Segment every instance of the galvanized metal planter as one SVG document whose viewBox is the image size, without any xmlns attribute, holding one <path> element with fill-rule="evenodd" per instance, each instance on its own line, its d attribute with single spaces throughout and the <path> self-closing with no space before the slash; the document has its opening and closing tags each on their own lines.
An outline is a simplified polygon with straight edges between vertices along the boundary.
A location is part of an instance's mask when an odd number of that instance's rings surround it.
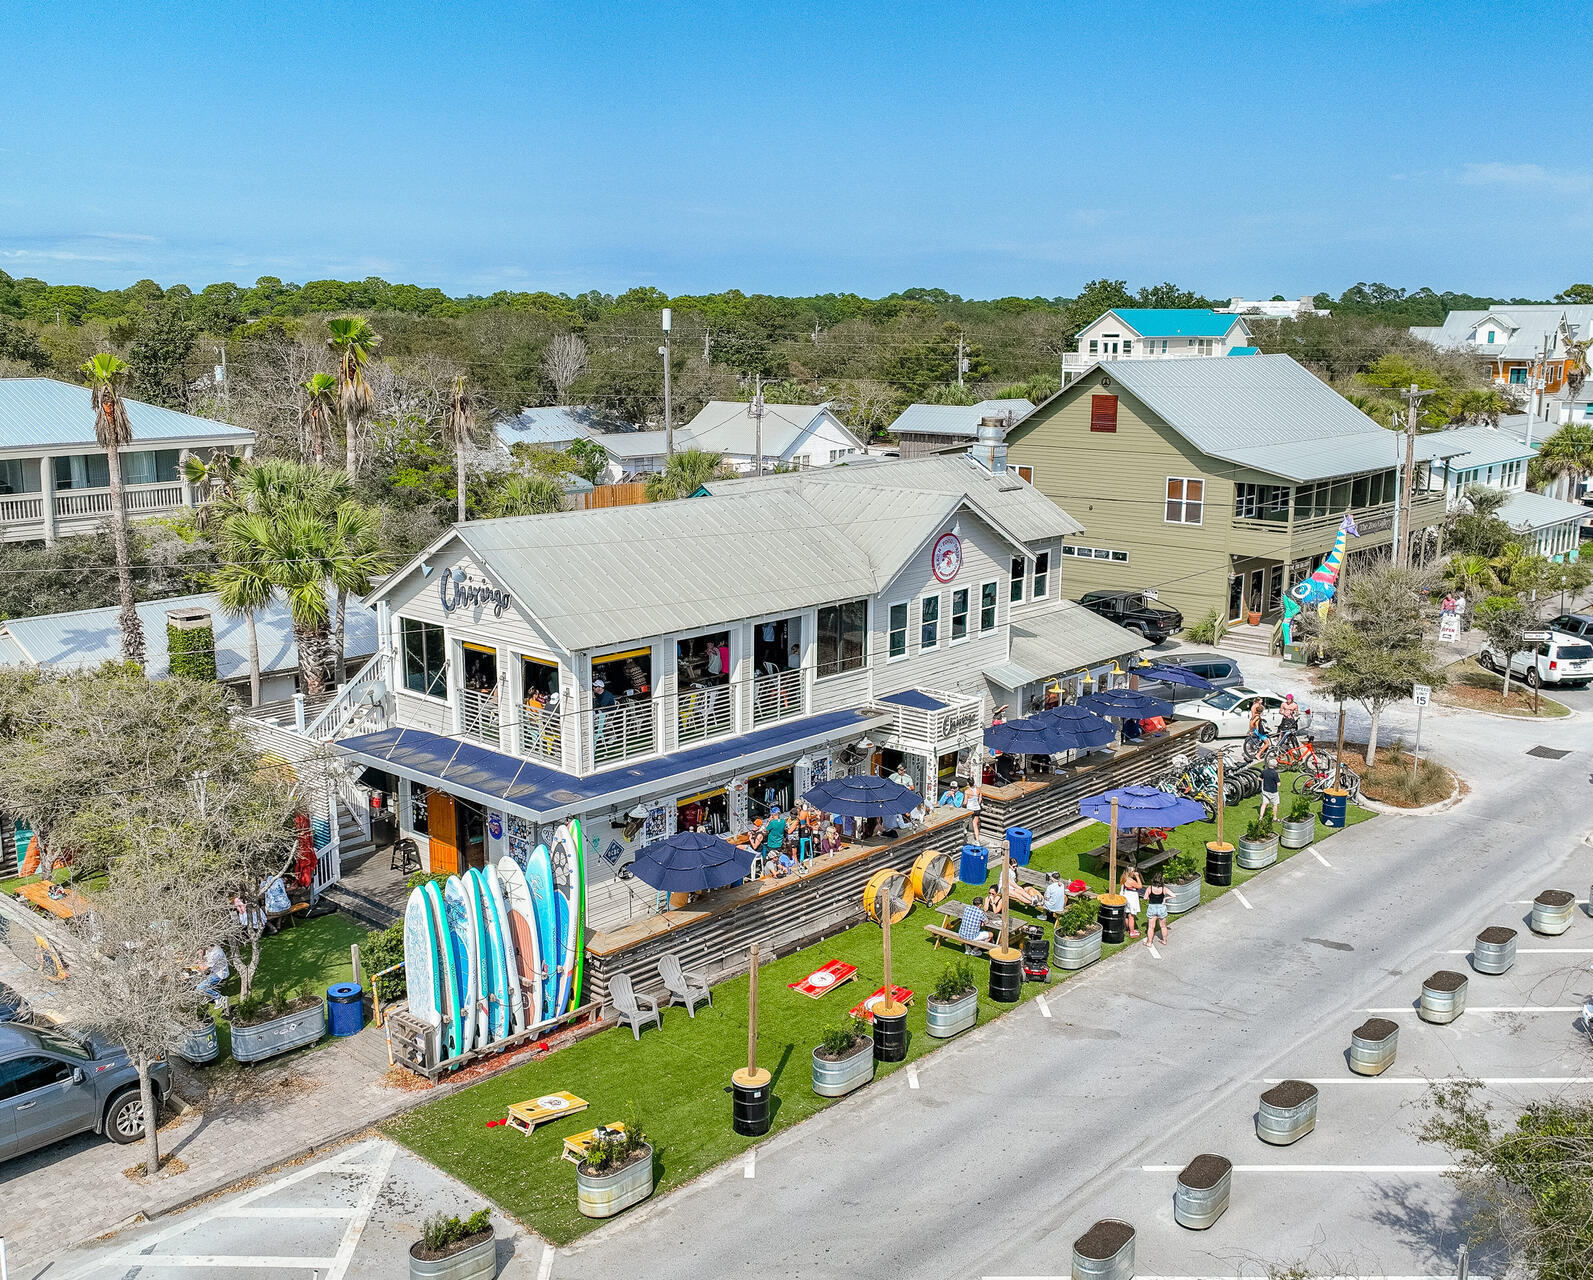
<svg viewBox="0 0 1593 1280">
<path fill-rule="evenodd" d="M 1081 969 L 1101 958 L 1104 932 L 1099 925 L 1094 925 L 1082 935 L 1075 938 L 1057 931 L 1053 945 L 1053 960 L 1057 967 L 1066 970 Z"/>
<path fill-rule="evenodd" d="M 1119 1220 L 1105 1219 L 1095 1223 L 1090 1230 L 1074 1242 L 1071 1267 L 1072 1280 L 1133 1280 L 1135 1273 L 1135 1231 L 1131 1225 Z M 1097 1257 L 1092 1255 L 1103 1253 L 1108 1256 Z"/>
<path fill-rule="evenodd" d="M 1230 1202 L 1232 1165 L 1226 1158 L 1213 1155 L 1201 1155 L 1180 1173 L 1175 1189 L 1174 1206 L 1175 1221 L 1180 1225 L 1193 1230 L 1202 1230 L 1210 1228 L 1227 1208 Z M 1214 1161 L 1220 1164 L 1222 1172 L 1214 1174 L 1217 1166 Z"/>
<path fill-rule="evenodd" d="M 1259 869 L 1273 864 L 1276 860 L 1279 848 L 1279 839 L 1276 834 L 1264 840 L 1254 841 L 1241 837 L 1237 843 L 1237 862 L 1240 867 L 1247 870 Z"/>
<path fill-rule="evenodd" d="M 411 1246 L 409 1258 L 409 1274 L 412 1280 L 489 1280 L 497 1274 L 495 1247 L 495 1234 L 489 1232 L 486 1238 L 442 1259 L 426 1260 L 417 1258 L 413 1252 L 418 1245 Z"/>
<path fill-rule="evenodd" d="M 931 998 L 926 1004 L 926 1031 L 932 1037 L 946 1039 L 973 1028 L 977 1024 L 978 1006 L 978 994 L 976 988 L 957 1000 L 943 1002 Z"/>
<path fill-rule="evenodd" d="M 1167 898 L 1166 902 L 1170 916 L 1184 914 L 1200 905 L 1202 880 L 1197 876 L 1183 883 L 1166 883 Z"/>
<path fill-rule="evenodd" d="M 577 1207 L 583 1216 L 602 1219 L 612 1217 L 650 1196 L 654 1188 L 654 1170 L 653 1147 L 643 1143 L 641 1158 L 616 1171 L 601 1173 L 588 1173 L 582 1165 L 577 1166 Z"/>
<path fill-rule="evenodd" d="M 1453 1021 L 1463 1013 L 1466 1005 L 1468 979 L 1463 975 L 1450 971 L 1439 971 L 1426 980 L 1422 988 L 1418 1012 L 1421 1019 L 1433 1024 L 1446 1024 Z"/>
<path fill-rule="evenodd" d="M 1316 821 L 1314 815 L 1297 822 L 1284 820 L 1281 824 L 1280 839 L 1283 848 L 1294 850 L 1303 849 L 1311 845 L 1315 840 Z"/>
<path fill-rule="evenodd" d="M 1534 900 L 1529 923 L 1532 932 L 1543 935 L 1556 936 L 1563 933 L 1569 928 L 1575 906 L 1574 893 L 1558 890 L 1546 890 Z"/>
<path fill-rule="evenodd" d="M 217 1060 L 220 1055 L 220 1046 L 216 1025 L 212 1022 L 207 1022 L 194 1029 L 193 1033 L 177 1051 L 177 1055 L 193 1065 L 203 1065 Z"/>
<path fill-rule="evenodd" d="M 248 1063 L 263 1060 L 315 1042 L 324 1036 L 326 1028 L 325 1004 L 318 1002 L 311 1007 L 270 1021 L 249 1026 L 231 1025 L 232 1056 L 239 1062 Z"/>
<path fill-rule="evenodd" d="M 1372 1018 L 1353 1032 L 1349 1053 L 1349 1066 L 1354 1073 L 1367 1076 L 1379 1075 L 1395 1062 L 1398 1045 L 1398 1026 L 1387 1019 Z"/>
<path fill-rule="evenodd" d="M 815 1049 L 812 1062 L 812 1086 L 815 1093 L 827 1097 L 845 1096 L 873 1079 L 875 1064 L 872 1040 L 864 1039 L 847 1057 L 834 1061 L 824 1060 Z"/>
<path fill-rule="evenodd" d="M 1515 930 L 1500 926 L 1491 926 L 1477 935 L 1472 954 L 1472 967 L 1480 973 L 1492 975 L 1504 974 L 1513 966 L 1516 957 L 1517 935 Z"/>
<path fill-rule="evenodd" d="M 1314 1129 L 1317 1116 L 1318 1092 L 1315 1086 L 1299 1081 L 1285 1081 L 1262 1094 L 1256 1122 L 1258 1138 L 1272 1145 L 1290 1145 Z"/>
</svg>

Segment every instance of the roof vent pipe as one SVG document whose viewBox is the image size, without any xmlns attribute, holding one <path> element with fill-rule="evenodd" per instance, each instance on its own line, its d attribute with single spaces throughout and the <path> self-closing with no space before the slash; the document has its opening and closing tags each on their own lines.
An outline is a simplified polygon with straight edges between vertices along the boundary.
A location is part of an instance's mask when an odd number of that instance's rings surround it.
<svg viewBox="0 0 1593 1280">
<path fill-rule="evenodd" d="M 1004 474 L 1007 469 L 1007 456 L 1006 435 L 1009 419 L 1005 414 L 982 417 L 978 427 L 976 442 L 972 450 L 973 456 L 994 474 Z"/>
</svg>

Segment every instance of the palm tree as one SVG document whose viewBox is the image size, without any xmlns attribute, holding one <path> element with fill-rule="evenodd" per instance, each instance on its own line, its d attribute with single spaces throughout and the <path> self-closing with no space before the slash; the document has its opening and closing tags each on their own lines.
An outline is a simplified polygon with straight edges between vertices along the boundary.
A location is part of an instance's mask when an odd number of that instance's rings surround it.
<svg viewBox="0 0 1593 1280">
<path fill-rule="evenodd" d="M 1451 558 L 1445 570 L 1445 576 L 1451 584 L 1473 602 L 1493 593 L 1499 588 L 1499 582 L 1487 558 L 1481 555 L 1469 554 L 1458 554 Z"/>
<path fill-rule="evenodd" d="M 324 465 L 326 444 L 331 422 L 338 405 L 338 378 L 331 373 L 317 372 L 301 385 L 305 395 L 302 423 L 308 437 L 312 457 L 317 466 Z"/>
<path fill-rule="evenodd" d="M 131 370 L 126 363 L 112 354 L 99 353 L 83 364 L 80 370 L 89 381 L 95 412 L 95 433 L 97 442 L 107 455 L 112 507 L 111 518 L 117 572 L 123 659 L 143 669 L 146 657 L 146 646 L 133 589 L 128 541 L 128 522 L 124 506 L 120 449 L 131 443 L 132 434 L 124 403 L 119 393 L 120 384 Z"/>
<path fill-rule="evenodd" d="M 559 480 L 549 474 L 513 472 L 490 487 L 482 507 L 489 518 L 546 514 L 565 510 L 564 487 Z"/>
<path fill-rule="evenodd" d="M 1593 471 L 1593 426 L 1573 423 L 1561 427 L 1544 441 L 1535 460 L 1541 475 L 1548 479 L 1570 478 L 1577 485 Z"/>
<path fill-rule="evenodd" d="M 459 375 L 455 380 L 448 413 L 445 423 L 445 435 L 455 450 L 457 494 L 457 518 L 461 524 L 467 520 L 466 499 L 466 450 L 471 440 L 474 417 L 473 405 L 466 389 L 465 376 Z"/>
<path fill-rule="evenodd" d="M 725 462 L 721 454 L 697 449 L 687 449 L 678 452 L 668 460 L 664 471 L 648 476 L 646 483 L 646 496 L 649 501 L 663 501 L 693 496 L 707 482 L 736 476 L 735 468 Z"/>
<path fill-rule="evenodd" d="M 256 615 L 277 595 L 271 572 L 272 566 L 262 560 L 262 551 L 270 542 L 267 517 L 241 511 L 224 529 L 218 541 L 219 566 L 210 576 L 210 584 L 224 612 L 244 619 L 247 628 L 251 707 L 259 707 L 261 700 L 261 669 Z"/>
<path fill-rule="evenodd" d="M 328 344 L 338 360 L 339 405 L 344 422 L 346 437 L 346 471 L 351 480 L 358 475 L 358 426 L 372 412 L 373 394 L 363 371 L 382 341 L 363 317 L 333 317 L 327 322 L 329 333 Z"/>
</svg>

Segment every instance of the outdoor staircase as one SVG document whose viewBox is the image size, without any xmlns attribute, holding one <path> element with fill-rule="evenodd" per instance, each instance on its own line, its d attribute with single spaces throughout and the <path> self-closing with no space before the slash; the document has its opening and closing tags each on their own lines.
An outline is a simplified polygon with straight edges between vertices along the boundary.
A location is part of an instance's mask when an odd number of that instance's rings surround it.
<svg viewBox="0 0 1593 1280">
<path fill-rule="evenodd" d="M 395 894 L 407 897 L 407 889 L 402 889 L 403 877 L 394 871 L 391 875 L 379 874 L 388 870 L 387 853 L 380 853 L 340 798 L 338 806 L 341 874 L 339 881 L 326 887 L 322 896 L 369 927 L 378 929 L 387 927 L 401 914 L 402 906 Z"/>
<path fill-rule="evenodd" d="M 1273 625 L 1264 622 L 1259 625 L 1238 624 L 1230 625 L 1223 635 L 1217 646 L 1220 651 L 1237 654 L 1250 654 L 1266 656 L 1270 654 Z"/>
</svg>

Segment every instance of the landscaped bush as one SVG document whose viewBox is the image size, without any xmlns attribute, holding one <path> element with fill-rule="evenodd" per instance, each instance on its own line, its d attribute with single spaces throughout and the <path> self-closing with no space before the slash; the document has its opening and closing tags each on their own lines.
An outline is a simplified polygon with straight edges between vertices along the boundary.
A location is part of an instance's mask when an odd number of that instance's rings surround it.
<svg viewBox="0 0 1593 1280">
<path fill-rule="evenodd" d="M 834 1060 L 848 1056 L 863 1040 L 872 1040 L 872 1030 L 868 1021 L 860 1017 L 852 1017 L 847 1021 L 826 1030 L 818 1048 L 821 1056 Z"/>
<path fill-rule="evenodd" d="M 250 1026 L 262 1024 L 306 1010 L 320 1003 L 321 996 L 296 990 L 273 993 L 257 989 L 235 1003 L 229 1021 L 240 1026 Z"/>
<path fill-rule="evenodd" d="M 581 1163 L 582 1171 L 591 1174 L 601 1174 L 619 1170 L 632 1163 L 648 1142 L 634 1105 L 627 1108 L 620 1128 L 607 1130 L 597 1136 L 589 1146 L 587 1154 Z"/>
<path fill-rule="evenodd" d="M 1164 880 L 1169 883 L 1183 883 L 1200 875 L 1200 868 L 1193 858 L 1188 855 L 1180 853 L 1169 859 L 1164 869 Z"/>
<path fill-rule="evenodd" d="M 1313 816 L 1311 801 L 1309 797 L 1302 795 L 1295 797 L 1287 816 L 1287 821 L 1293 823 L 1305 821 Z"/>
<path fill-rule="evenodd" d="M 1251 841 L 1263 841 L 1272 838 L 1276 833 L 1272 818 L 1270 816 L 1264 819 L 1259 817 L 1251 819 L 1245 831 L 1245 839 Z"/>
<path fill-rule="evenodd" d="M 959 959 L 946 965 L 937 979 L 932 992 L 932 998 L 940 1002 L 949 1003 L 959 1000 L 977 988 L 973 966 L 965 959 Z"/>
<path fill-rule="evenodd" d="M 403 969 L 378 979 L 373 976 L 404 960 L 404 923 L 400 920 L 384 930 L 372 931 L 360 945 L 361 962 L 365 973 L 371 976 L 377 996 L 384 1002 L 393 1001 L 403 997 L 408 992 Z"/>
<path fill-rule="evenodd" d="M 1059 919 L 1056 927 L 1058 932 L 1066 936 L 1079 936 L 1097 924 L 1098 907 L 1094 901 L 1086 898 L 1078 898 L 1069 904 Z"/>
<path fill-rule="evenodd" d="M 490 1209 L 482 1208 L 463 1220 L 456 1215 L 446 1215 L 439 1211 L 423 1221 L 420 1246 L 430 1255 L 442 1255 L 457 1245 L 490 1230 Z"/>
<path fill-rule="evenodd" d="M 1216 609 L 1210 609 L 1200 621 L 1186 628 L 1185 634 L 1191 643 L 1207 645 L 1216 645 L 1226 630 L 1225 621 Z"/>
</svg>

